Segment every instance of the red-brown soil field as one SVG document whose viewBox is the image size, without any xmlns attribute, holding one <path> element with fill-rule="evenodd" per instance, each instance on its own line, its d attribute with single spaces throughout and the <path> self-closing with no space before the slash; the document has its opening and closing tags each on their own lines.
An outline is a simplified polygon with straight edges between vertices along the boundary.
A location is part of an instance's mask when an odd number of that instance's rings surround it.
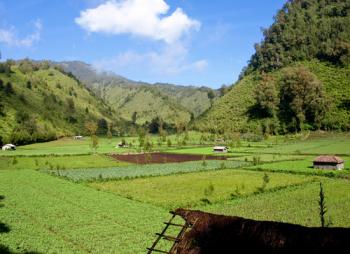
<svg viewBox="0 0 350 254">
<path fill-rule="evenodd" d="M 116 159 L 120 161 L 130 162 L 131 163 L 143 164 L 158 163 L 170 163 L 179 162 L 194 161 L 203 160 L 204 157 L 201 155 L 178 154 L 164 153 L 143 153 L 141 154 L 112 154 L 111 156 Z M 205 160 L 226 160 L 227 158 L 228 157 L 222 156 L 205 156 Z"/>
</svg>

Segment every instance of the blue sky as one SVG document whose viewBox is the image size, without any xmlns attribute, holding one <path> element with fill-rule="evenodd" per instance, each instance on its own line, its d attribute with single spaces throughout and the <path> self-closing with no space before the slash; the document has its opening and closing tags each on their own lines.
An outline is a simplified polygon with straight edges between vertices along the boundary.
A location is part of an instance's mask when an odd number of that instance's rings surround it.
<svg viewBox="0 0 350 254">
<path fill-rule="evenodd" d="M 225 0 L 212 1 L 196 0 L 23 0 L 0 0 L 0 48 L 3 59 L 21 59 L 27 57 L 38 60 L 45 59 L 58 61 L 79 60 L 92 64 L 97 69 L 112 71 L 133 80 L 149 82 L 165 82 L 186 85 L 204 85 L 217 88 L 224 84 L 231 84 L 236 81 L 241 70 L 254 52 L 254 44 L 262 39 L 261 28 L 267 28 L 273 21 L 273 17 L 286 0 L 247 0 L 243 1 Z"/>
</svg>

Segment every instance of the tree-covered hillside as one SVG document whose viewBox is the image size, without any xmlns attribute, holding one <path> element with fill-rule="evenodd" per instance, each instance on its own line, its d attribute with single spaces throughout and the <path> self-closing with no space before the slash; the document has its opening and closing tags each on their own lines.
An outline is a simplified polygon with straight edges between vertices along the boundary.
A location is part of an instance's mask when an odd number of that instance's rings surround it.
<svg viewBox="0 0 350 254">
<path fill-rule="evenodd" d="M 112 109 L 107 106 L 102 100 L 98 99 L 89 91 L 76 79 L 72 76 L 67 75 L 62 69 L 50 67 L 48 63 L 36 63 L 26 60 L 17 62 L 9 61 L 0 64 L 0 143 L 5 143 L 12 142 L 17 144 L 21 144 L 54 139 L 61 136 L 80 134 L 86 133 L 84 126 L 86 121 L 91 121 L 104 123 L 109 122 L 118 122 Z"/>
<path fill-rule="evenodd" d="M 350 63 L 350 0 L 289 0 L 277 14 L 273 25 L 264 31 L 264 40 L 259 44 L 255 44 L 256 52 L 252 57 L 248 66 L 245 72 L 246 74 L 256 70 L 267 72 L 281 68 L 297 61 L 311 60 L 316 59 L 330 62 L 339 66 L 344 66 Z"/>
<path fill-rule="evenodd" d="M 283 133 L 307 129 L 350 130 L 350 6 L 350 0 L 290 0 L 276 15 L 274 24 L 264 31 L 264 39 L 261 43 L 256 45 L 256 52 L 252 57 L 247 67 L 242 72 L 240 79 L 225 96 L 216 101 L 211 109 L 197 121 L 194 123 L 194 127 L 203 130 L 255 132 L 260 133 Z"/>
<path fill-rule="evenodd" d="M 128 121 L 132 121 L 132 116 L 137 113 L 136 124 L 143 124 L 147 121 L 149 122 L 159 116 L 165 122 L 169 123 L 182 122 L 186 123 L 190 121 L 191 117 L 197 117 L 210 108 L 212 103 L 221 94 L 217 91 L 206 87 L 180 86 L 169 84 L 158 83 L 154 84 L 133 81 L 112 73 L 98 72 L 89 65 L 85 63 L 77 61 L 57 63 L 61 65 L 67 72 L 71 72 L 95 92 L 100 97 L 110 104 L 120 115 L 124 119 Z"/>
</svg>

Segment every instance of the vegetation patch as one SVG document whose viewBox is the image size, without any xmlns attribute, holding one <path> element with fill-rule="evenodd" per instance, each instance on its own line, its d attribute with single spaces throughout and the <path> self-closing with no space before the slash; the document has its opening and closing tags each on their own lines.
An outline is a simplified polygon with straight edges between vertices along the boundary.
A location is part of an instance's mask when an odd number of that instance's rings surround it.
<svg viewBox="0 0 350 254">
<path fill-rule="evenodd" d="M 162 223 L 168 216 L 168 211 L 154 206 L 119 197 L 110 193 L 100 192 L 94 189 L 67 181 L 31 170 L 17 171 L 2 170 L 0 174 L 1 193 L 5 199 L 1 202 L 4 206 L 0 208 L 1 223 L 7 224 L 10 230 L 5 234 L 1 234 L 1 244 L 16 252 L 63 253 L 143 253 L 153 239 L 155 233 L 162 227 Z"/>
<path fill-rule="evenodd" d="M 196 207 L 196 209 L 204 210 L 210 212 L 227 215 L 238 216 L 259 220 L 264 220 L 285 222 L 298 224 L 308 226 L 321 226 L 319 215 L 319 198 L 320 186 L 318 181 L 303 185 L 291 187 L 277 192 L 267 193 L 255 196 L 250 196 L 246 198 L 228 201 L 218 204 L 214 204 L 210 206 L 204 206 Z M 327 207 L 326 220 L 331 222 L 331 226 L 338 227 L 350 227 L 350 217 L 348 216 L 350 212 L 350 186 L 348 180 L 343 180 L 335 179 L 319 178 L 322 182 Z"/>
<path fill-rule="evenodd" d="M 91 183 L 89 185 L 102 190 L 110 191 L 122 196 L 157 205 L 170 209 L 181 207 L 192 207 L 201 204 L 207 204 L 219 202 L 232 199 L 240 198 L 244 196 L 270 191 L 276 188 L 278 189 L 285 186 L 305 183 L 313 180 L 313 177 L 309 177 L 276 173 L 270 173 L 267 175 L 261 172 L 255 172 L 240 170 L 219 170 L 221 171 L 200 172 L 186 174 L 158 177 L 120 181 L 115 181 Z M 264 180 L 268 176 L 268 181 Z"/>
<path fill-rule="evenodd" d="M 108 168 L 96 168 L 57 170 L 44 170 L 45 172 L 70 179 L 74 181 L 104 181 L 112 179 L 122 179 L 146 177 L 190 172 L 199 171 L 204 171 L 227 168 L 238 168 L 248 164 L 244 162 L 230 161 L 220 161 L 212 160 L 210 161 L 204 161 L 206 165 L 203 165 L 203 161 L 195 161 L 179 163 L 156 164 L 138 165 L 135 164 L 122 167 Z"/>
</svg>

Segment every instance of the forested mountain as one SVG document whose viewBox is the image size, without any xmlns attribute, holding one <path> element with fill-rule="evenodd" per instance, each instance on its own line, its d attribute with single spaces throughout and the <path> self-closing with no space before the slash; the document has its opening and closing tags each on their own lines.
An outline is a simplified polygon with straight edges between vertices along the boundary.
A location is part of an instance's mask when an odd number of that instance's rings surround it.
<svg viewBox="0 0 350 254">
<path fill-rule="evenodd" d="M 111 105 L 122 118 L 131 122 L 133 116 L 136 116 L 136 124 L 142 124 L 158 117 L 168 123 L 182 122 L 185 123 L 189 122 L 191 118 L 198 116 L 210 108 L 213 101 L 219 96 L 219 92 L 206 87 L 180 86 L 169 84 L 160 84 L 162 83 L 151 84 L 133 81 L 112 73 L 100 72 L 95 71 L 91 66 L 85 63 L 76 61 L 58 63 L 67 71 L 72 73 L 89 87 L 91 87 L 96 94 Z"/>
<path fill-rule="evenodd" d="M 228 130 L 237 131 L 263 133 L 283 133 L 307 129 L 350 130 L 350 0 L 292 0 L 287 2 L 277 14 L 271 27 L 265 30 L 263 41 L 255 46 L 256 52 L 251 58 L 248 65 L 242 72 L 240 79 L 226 95 L 216 101 L 211 109 L 195 123 L 194 127 L 203 130 L 215 130 L 223 133 Z"/>
<path fill-rule="evenodd" d="M 124 123 L 117 118 L 115 112 L 101 100 L 96 98 L 93 93 L 88 90 L 74 77 L 69 75 L 59 68 L 52 68 L 47 62 L 37 63 L 26 60 L 16 62 L 8 60 L 0 65 L 0 143 L 5 143 L 12 142 L 18 144 L 22 144 L 41 141 L 51 140 L 61 136 L 81 134 L 85 134 L 86 131 L 84 125 L 88 121 L 98 122 L 101 129 L 99 131 L 105 134 L 108 122 L 115 125 Z"/>
</svg>

